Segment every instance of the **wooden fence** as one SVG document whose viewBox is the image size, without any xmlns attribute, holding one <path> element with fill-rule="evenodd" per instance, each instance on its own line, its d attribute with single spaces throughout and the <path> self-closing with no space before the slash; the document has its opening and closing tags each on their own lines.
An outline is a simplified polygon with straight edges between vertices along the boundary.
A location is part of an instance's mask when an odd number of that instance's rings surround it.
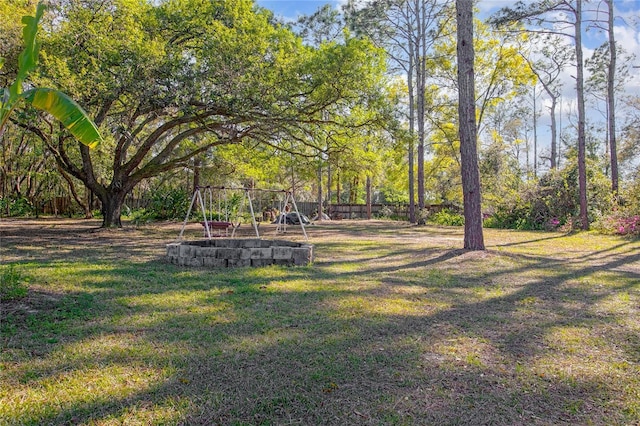
<svg viewBox="0 0 640 426">
<path fill-rule="evenodd" d="M 324 213 L 330 216 L 333 220 L 348 219 L 366 219 L 368 215 L 366 204 L 345 204 L 333 204 L 324 207 Z M 389 216 L 397 219 L 408 220 L 409 216 L 409 208 L 407 204 L 378 204 L 371 204 L 371 214 L 372 218 L 384 216 Z M 43 207 L 44 214 L 58 214 L 62 215 L 69 214 L 72 210 L 76 213 L 80 210 L 76 203 L 69 197 L 56 197 L 56 199 L 48 201 Z M 143 197 L 139 198 L 128 195 L 125 200 L 125 205 L 132 210 L 149 207 L 150 202 L 150 197 Z M 316 215 L 318 202 L 300 201 L 296 203 L 301 213 L 311 218 Z M 263 211 L 270 208 L 280 208 L 277 202 L 271 203 L 262 201 L 254 204 L 255 212 L 257 216 L 261 216 Z M 436 212 L 446 208 L 458 210 L 455 206 L 439 204 L 434 204 L 427 206 L 432 212 Z"/>
<path fill-rule="evenodd" d="M 368 209 L 366 204 L 332 204 L 324 207 L 324 213 L 328 215 L 334 220 L 347 219 L 364 219 L 368 218 Z M 383 217 L 382 216 L 405 220 L 409 220 L 409 208 L 408 204 L 371 204 L 371 218 Z M 297 205 L 301 213 L 311 217 L 316 216 L 318 203 L 316 202 L 298 202 Z M 426 206 L 431 212 L 437 212 L 447 208 L 455 210 L 459 210 L 456 206 L 444 204 L 433 204 Z"/>
</svg>

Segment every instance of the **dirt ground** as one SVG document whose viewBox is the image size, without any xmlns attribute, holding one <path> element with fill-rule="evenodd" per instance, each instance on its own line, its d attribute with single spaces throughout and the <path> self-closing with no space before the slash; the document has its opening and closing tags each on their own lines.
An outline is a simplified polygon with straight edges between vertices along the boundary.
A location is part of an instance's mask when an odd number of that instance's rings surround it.
<svg viewBox="0 0 640 426">
<path fill-rule="evenodd" d="M 138 226 L 125 222 L 123 228 L 100 228 L 101 221 L 96 219 L 77 219 L 55 218 L 26 219 L 2 218 L 0 221 L 0 258 L 5 262 L 24 260 L 24 256 L 41 259 L 49 257 L 71 256 L 75 252 L 85 255 L 91 251 L 100 252 L 100 257 L 128 257 L 134 254 L 146 257 L 155 257 L 164 255 L 165 244 L 179 240 L 183 222 L 160 222 Z M 426 235 L 415 234 L 416 227 L 406 223 L 375 220 L 360 220 L 356 221 L 338 221 L 318 222 L 304 228 L 311 243 L 324 241 L 344 235 L 351 239 L 368 238 L 375 234 L 376 238 L 412 240 L 430 238 L 436 243 L 461 247 L 462 243 L 462 229 L 453 228 L 434 235 Z M 288 226 L 285 234 L 276 234 L 276 225 L 261 223 L 258 227 L 261 239 L 287 239 L 295 241 L 305 241 L 304 233 L 299 226 Z M 204 228 L 198 223 L 188 223 L 184 229 L 183 239 L 204 239 Z M 242 224 L 235 237 L 244 238 L 255 238 L 255 232 L 250 224 Z"/>
</svg>

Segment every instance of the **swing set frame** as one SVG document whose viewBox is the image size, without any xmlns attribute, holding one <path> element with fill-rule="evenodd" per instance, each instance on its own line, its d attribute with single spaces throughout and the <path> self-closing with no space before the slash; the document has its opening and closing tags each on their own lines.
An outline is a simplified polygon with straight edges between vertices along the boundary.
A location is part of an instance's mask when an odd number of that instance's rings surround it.
<svg viewBox="0 0 640 426">
<path fill-rule="evenodd" d="M 228 234 L 228 227 L 232 228 L 231 238 L 235 237 L 236 230 L 240 227 L 239 219 L 237 226 L 230 221 L 226 191 L 242 191 L 244 195 L 239 208 L 237 216 L 240 217 L 245 199 L 249 207 L 253 228 L 257 238 L 261 238 L 259 231 L 259 227 L 256 219 L 250 192 L 251 191 L 278 193 L 284 194 L 284 201 L 282 206 L 286 206 L 290 203 L 292 204 L 305 238 L 308 241 L 308 236 L 305 229 L 303 221 L 292 192 L 287 190 L 265 189 L 238 187 L 212 186 L 208 185 L 206 186 L 196 186 L 185 218 L 178 239 L 182 239 L 190 216 L 195 204 L 198 203 L 204 220 L 201 222 L 205 231 L 205 237 L 210 240 L 212 237 L 211 229 L 223 230 Z M 205 200 L 201 190 L 205 190 L 205 197 L 208 196 L 210 210 L 212 210 L 213 203 L 213 190 L 223 191 L 225 195 L 225 221 L 220 221 L 220 206 L 221 202 L 220 195 L 218 198 L 218 221 L 213 221 L 213 211 L 208 217 L 205 205 Z M 276 234 L 285 233 L 287 228 L 286 214 L 281 211 L 276 223 Z"/>
</svg>

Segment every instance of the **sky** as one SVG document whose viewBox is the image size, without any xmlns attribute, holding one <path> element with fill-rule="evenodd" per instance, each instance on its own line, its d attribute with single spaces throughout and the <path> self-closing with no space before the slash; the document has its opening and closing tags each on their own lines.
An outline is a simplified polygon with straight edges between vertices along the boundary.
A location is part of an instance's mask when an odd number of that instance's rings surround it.
<svg viewBox="0 0 640 426">
<path fill-rule="evenodd" d="M 278 15 L 290 18 L 294 18 L 300 15 L 310 14 L 323 5 L 329 3 L 336 6 L 339 6 L 339 1 L 309 0 L 256 0 L 256 4 L 273 11 Z"/>
</svg>

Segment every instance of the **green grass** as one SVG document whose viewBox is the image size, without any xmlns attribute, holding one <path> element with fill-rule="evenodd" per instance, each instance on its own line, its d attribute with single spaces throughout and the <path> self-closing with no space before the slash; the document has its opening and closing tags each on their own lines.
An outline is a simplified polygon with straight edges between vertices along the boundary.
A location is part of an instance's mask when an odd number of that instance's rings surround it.
<svg viewBox="0 0 640 426">
<path fill-rule="evenodd" d="M 89 425 L 208 424 L 241 425 L 277 424 L 394 425 L 435 424 L 576 424 L 640 424 L 640 242 L 588 233 L 571 234 L 486 230 L 487 252 L 463 252 L 460 227 L 415 227 L 387 222 L 345 222 L 309 227 L 317 261 L 304 268 L 275 267 L 218 271 L 180 268 L 162 262 L 163 244 L 176 238 L 179 224 L 98 231 L 84 222 L 3 221 L 2 257 L 21 271 L 29 271 L 29 294 L 21 299 L 1 303 L 0 425 L 83 424 Z"/>
<path fill-rule="evenodd" d="M 28 278 L 18 269 L 13 265 L 9 265 L 0 267 L 0 301 L 12 301 L 26 297 L 28 293 L 28 288 L 27 284 Z"/>
</svg>

